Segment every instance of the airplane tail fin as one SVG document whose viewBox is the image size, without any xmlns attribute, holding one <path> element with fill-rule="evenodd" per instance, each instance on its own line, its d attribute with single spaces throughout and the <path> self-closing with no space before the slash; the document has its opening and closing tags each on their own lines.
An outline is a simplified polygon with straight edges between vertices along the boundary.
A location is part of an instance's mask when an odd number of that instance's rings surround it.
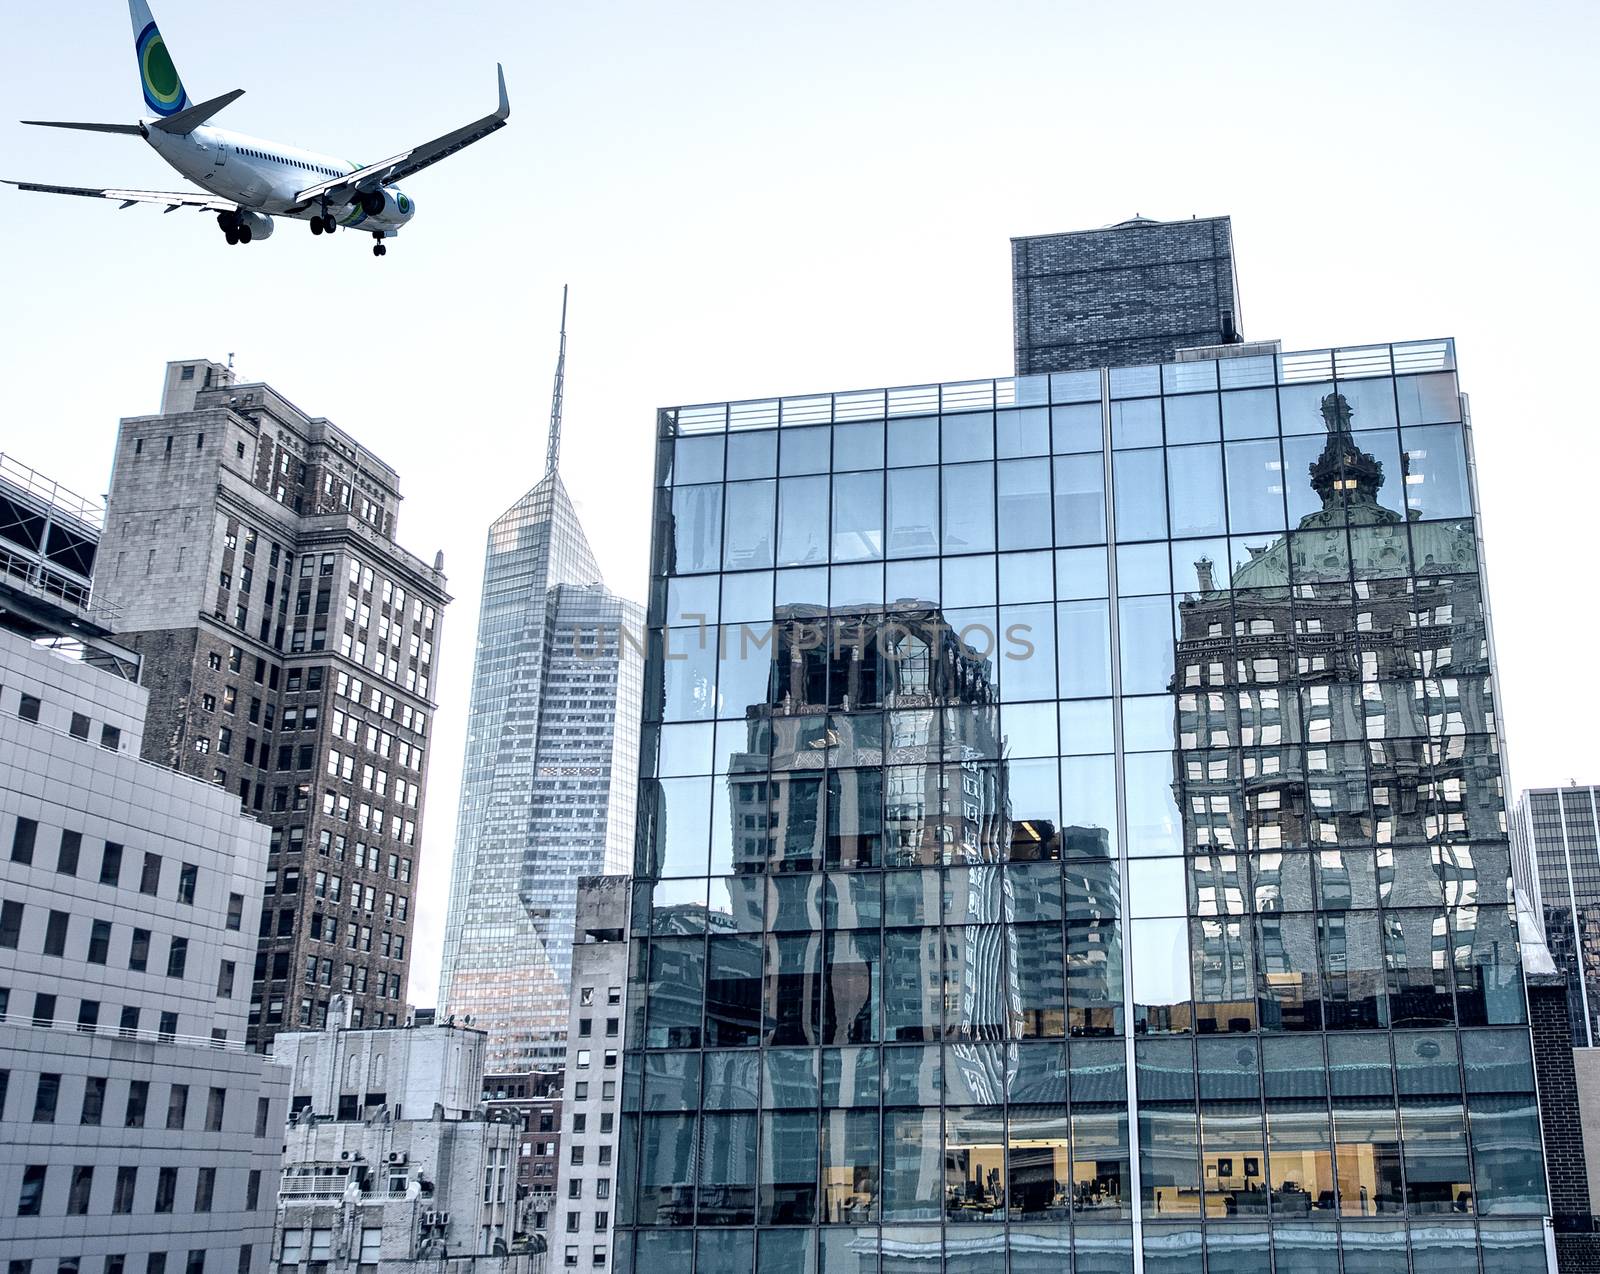
<svg viewBox="0 0 1600 1274">
<path fill-rule="evenodd" d="M 170 117 L 188 108 L 190 103 L 174 62 L 150 11 L 147 0 L 128 0 L 143 94 L 147 107 L 158 117 Z"/>
</svg>

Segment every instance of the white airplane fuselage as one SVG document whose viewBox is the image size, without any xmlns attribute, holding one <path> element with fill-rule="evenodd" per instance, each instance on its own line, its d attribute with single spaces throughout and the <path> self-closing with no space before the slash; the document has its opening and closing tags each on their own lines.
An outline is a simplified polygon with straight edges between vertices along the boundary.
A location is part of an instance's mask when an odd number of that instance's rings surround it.
<svg viewBox="0 0 1600 1274">
<path fill-rule="evenodd" d="M 328 213 L 342 225 L 384 237 L 394 236 L 415 214 L 416 204 L 396 186 L 383 187 L 384 207 L 378 214 L 369 214 L 359 204 L 334 200 L 325 208 L 317 202 L 295 211 L 299 192 L 356 170 L 358 165 L 341 159 L 203 124 L 182 136 L 147 126 L 146 139 L 161 157 L 182 175 L 211 194 L 236 202 L 247 211 L 306 220 Z"/>
</svg>

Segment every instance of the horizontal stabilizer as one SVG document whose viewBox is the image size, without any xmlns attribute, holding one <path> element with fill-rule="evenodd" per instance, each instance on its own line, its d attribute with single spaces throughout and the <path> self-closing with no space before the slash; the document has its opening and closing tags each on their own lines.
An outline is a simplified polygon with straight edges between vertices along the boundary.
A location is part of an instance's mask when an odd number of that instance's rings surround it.
<svg viewBox="0 0 1600 1274">
<path fill-rule="evenodd" d="M 177 135 L 186 135 L 244 94 L 244 90 L 236 89 L 217 97 L 195 105 L 165 118 L 155 120 L 152 125 L 156 129 Z"/>
<path fill-rule="evenodd" d="M 139 124 L 124 124 L 54 121 L 24 120 L 20 122 L 26 125 L 141 136 L 145 135 L 145 128 Z"/>
</svg>

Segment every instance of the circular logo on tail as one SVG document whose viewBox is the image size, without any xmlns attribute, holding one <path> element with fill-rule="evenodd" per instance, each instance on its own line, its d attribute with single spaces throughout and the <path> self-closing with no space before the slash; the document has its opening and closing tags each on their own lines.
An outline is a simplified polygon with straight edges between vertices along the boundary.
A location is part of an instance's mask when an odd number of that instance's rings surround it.
<svg viewBox="0 0 1600 1274">
<path fill-rule="evenodd" d="M 188 104 L 183 85 L 161 35 L 153 21 L 145 27 L 138 37 L 136 47 L 145 101 L 152 111 L 163 117 L 172 115 L 186 108 Z"/>
</svg>

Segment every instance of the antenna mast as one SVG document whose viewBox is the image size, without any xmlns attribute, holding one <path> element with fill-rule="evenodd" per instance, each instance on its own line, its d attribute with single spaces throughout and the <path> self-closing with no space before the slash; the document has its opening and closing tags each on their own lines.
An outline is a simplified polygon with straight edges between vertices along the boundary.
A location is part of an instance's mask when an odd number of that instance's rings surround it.
<svg viewBox="0 0 1600 1274">
<path fill-rule="evenodd" d="M 567 285 L 564 284 L 558 360 L 554 380 L 548 444 L 546 472 L 547 477 L 556 472 L 558 466 L 564 385 L 564 368 L 566 349 L 566 334 L 565 325 L 567 306 Z"/>
</svg>

